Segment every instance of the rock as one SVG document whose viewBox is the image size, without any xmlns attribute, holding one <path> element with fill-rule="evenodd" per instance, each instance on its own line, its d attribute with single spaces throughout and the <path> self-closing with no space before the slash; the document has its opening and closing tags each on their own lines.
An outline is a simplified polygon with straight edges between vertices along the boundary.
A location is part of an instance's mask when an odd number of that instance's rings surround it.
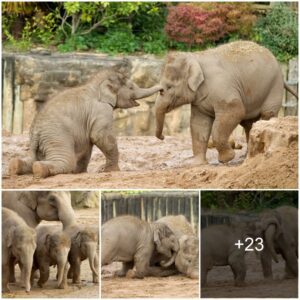
<svg viewBox="0 0 300 300">
<path fill-rule="evenodd" d="M 288 116 L 283 118 L 273 118 L 267 121 L 259 121 L 254 124 L 250 132 L 250 136 L 248 146 L 248 158 L 254 157 L 258 154 L 263 153 L 267 155 L 270 155 L 279 148 L 288 148 L 292 142 L 298 141 L 298 121 L 297 117 Z"/>
</svg>

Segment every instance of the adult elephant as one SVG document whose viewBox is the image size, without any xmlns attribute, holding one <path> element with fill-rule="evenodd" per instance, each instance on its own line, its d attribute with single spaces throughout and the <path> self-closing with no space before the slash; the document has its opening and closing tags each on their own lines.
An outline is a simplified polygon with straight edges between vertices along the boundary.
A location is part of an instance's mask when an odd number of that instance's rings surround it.
<svg viewBox="0 0 300 300">
<path fill-rule="evenodd" d="M 267 49 L 252 42 L 244 41 L 238 41 L 197 53 L 190 53 L 172 54 L 168 56 L 160 83 L 163 89 L 156 101 L 156 136 L 160 139 L 165 138 L 162 134 L 165 114 L 177 107 L 186 104 L 191 104 L 191 117 L 190 121 L 194 159 L 199 164 L 207 164 L 206 155 L 208 141 L 211 134 L 214 143 L 218 151 L 220 162 L 227 162 L 233 159 L 235 154 L 228 141 L 230 135 L 237 125 L 241 124 L 245 129 L 247 141 L 252 124 L 260 118 L 266 120 L 277 115 L 282 103 L 284 87 L 293 93 L 284 83 L 282 73 L 279 65 L 272 53 Z"/>
<path fill-rule="evenodd" d="M 30 227 L 35 228 L 42 220 L 51 221 L 61 221 L 63 225 L 63 229 L 65 229 L 69 226 L 76 224 L 75 214 L 71 204 L 71 196 L 70 192 L 62 191 L 4 191 L 2 194 L 2 206 L 10 209 L 19 214 Z"/>
<path fill-rule="evenodd" d="M 103 171 L 114 171 L 119 170 L 118 161 L 119 157 L 117 143 L 113 130 L 113 110 L 117 108 L 131 108 L 139 105 L 135 100 L 147 97 L 161 90 L 161 86 L 156 86 L 146 89 L 140 88 L 129 79 L 128 68 L 121 66 L 101 69 L 90 81 L 83 85 L 62 91 L 49 100 L 35 118 L 31 127 L 30 140 L 31 157 L 24 160 L 17 158 L 12 159 L 9 164 L 9 174 L 14 175 L 32 173 L 38 177 L 46 177 L 58 174 L 86 172 L 91 155 L 93 146 L 97 146 L 105 155 L 106 161 Z"/>
<path fill-rule="evenodd" d="M 260 216 L 261 221 L 258 223 L 262 224 L 263 232 L 263 236 L 265 243 L 264 249 L 261 253 L 261 261 L 263 272 L 265 278 L 272 278 L 272 257 L 275 262 L 278 262 L 277 254 L 280 254 L 285 261 L 285 278 L 294 278 L 298 276 L 298 208 L 287 206 L 283 206 L 275 209 L 263 212 Z"/>
</svg>

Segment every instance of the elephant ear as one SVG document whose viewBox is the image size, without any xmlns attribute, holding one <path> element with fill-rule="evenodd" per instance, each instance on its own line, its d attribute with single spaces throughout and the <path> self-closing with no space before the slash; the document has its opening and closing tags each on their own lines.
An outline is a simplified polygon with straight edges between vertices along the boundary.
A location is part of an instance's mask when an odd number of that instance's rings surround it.
<svg viewBox="0 0 300 300">
<path fill-rule="evenodd" d="M 99 88 L 99 96 L 98 100 L 103 103 L 106 103 L 110 105 L 114 108 L 116 106 L 117 100 L 117 91 L 113 84 L 112 80 L 111 79 L 107 79 L 103 81 L 102 81 Z"/>
<path fill-rule="evenodd" d="M 74 242 L 76 246 L 80 248 L 81 246 L 81 232 L 79 231 L 74 238 L 73 242 Z"/>
<path fill-rule="evenodd" d="M 39 192 L 21 192 L 19 196 L 19 201 L 21 202 L 32 210 L 36 210 L 37 206 L 37 193 Z"/>
<path fill-rule="evenodd" d="M 194 92 L 196 92 L 199 87 L 204 80 L 204 75 L 201 67 L 199 63 L 194 59 L 189 58 L 188 61 L 189 70 L 188 71 L 188 85 L 190 89 Z"/>
</svg>

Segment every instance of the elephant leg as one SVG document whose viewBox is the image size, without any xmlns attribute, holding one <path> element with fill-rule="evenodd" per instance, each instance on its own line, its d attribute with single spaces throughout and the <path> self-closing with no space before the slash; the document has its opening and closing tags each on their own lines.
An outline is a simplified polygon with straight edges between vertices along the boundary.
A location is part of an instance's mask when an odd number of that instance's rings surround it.
<svg viewBox="0 0 300 300">
<path fill-rule="evenodd" d="M 8 168 L 9 170 L 9 174 L 12 175 L 19 175 L 28 174 L 32 173 L 32 169 L 33 161 L 31 158 L 26 159 L 12 158 L 14 159 L 10 160 Z"/>
<path fill-rule="evenodd" d="M 9 286 L 8 283 L 9 285 L 10 268 L 8 264 L 6 263 L 2 263 L 2 292 L 8 293 L 9 292 L 10 292 Z"/>
<path fill-rule="evenodd" d="M 94 274 L 93 272 L 93 283 L 99 283 L 99 275 L 98 277 L 99 271 L 99 261 L 98 254 L 96 254 L 94 258 L 94 264 L 96 271 L 97 269 L 98 274 Z"/>
<path fill-rule="evenodd" d="M 230 136 L 232 132 L 242 120 L 245 114 L 245 110 L 243 104 L 241 100 L 236 99 L 229 102 L 223 103 L 217 109 L 215 112 L 215 118 L 212 129 L 212 138 L 215 145 L 219 153 L 219 162 L 227 162 L 233 159 L 235 155 L 235 153 L 228 141 Z"/>
<path fill-rule="evenodd" d="M 70 267 L 67 273 L 67 277 L 68 279 L 72 279 L 73 277 L 73 268 L 71 264 Z"/>
<path fill-rule="evenodd" d="M 207 163 L 206 157 L 207 147 L 212 128 L 213 120 L 212 118 L 204 114 L 197 109 L 197 107 L 192 106 L 191 113 L 191 117 L 190 124 L 192 140 L 193 154 L 198 161 L 203 164 Z"/>
<path fill-rule="evenodd" d="M 72 266 L 72 283 L 75 284 L 80 284 L 80 271 L 81 261 L 80 257 L 77 257 L 71 261 L 73 262 L 69 264 Z"/>
<path fill-rule="evenodd" d="M 10 283 L 14 283 L 16 282 L 15 273 L 15 259 L 14 257 L 10 257 L 9 262 L 9 281 Z"/>
<path fill-rule="evenodd" d="M 258 118 L 246 120 L 244 120 L 239 124 L 244 128 L 246 137 L 247 145 L 249 141 L 249 137 L 250 131 L 252 127 L 253 123 L 254 123 L 259 120 L 259 116 Z"/>
<path fill-rule="evenodd" d="M 66 263 L 64 267 L 62 280 L 60 284 L 58 284 L 58 288 L 61 289 L 65 289 L 67 286 L 67 280 L 68 268 L 69 270 L 68 265 L 68 263 Z"/>
<path fill-rule="evenodd" d="M 265 248 L 261 253 L 260 257 L 261 261 L 261 263 L 263 271 L 264 278 L 268 279 L 272 279 L 273 275 L 272 272 L 272 260 L 271 253 Z"/>
<path fill-rule="evenodd" d="M 91 157 L 92 149 L 91 149 L 88 151 L 90 152 L 85 155 L 81 157 L 80 158 L 77 162 L 77 164 L 76 168 L 75 173 L 80 173 L 87 172 L 87 168 Z"/>
<path fill-rule="evenodd" d="M 47 264 L 43 264 L 45 265 L 41 265 L 39 269 L 40 271 L 40 277 L 38 281 L 38 286 L 42 288 L 49 278 L 49 265 Z"/>
<path fill-rule="evenodd" d="M 284 258 L 285 262 L 285 267 L 286 273 L 285 277 L 288 278 L 293 278 L 298 277 L 298 260 L 295 250 L 294 252 L 294 248 L 290 248 L 286 249 L 285 250 L 286 245 L 284 245 L 283 244 L 282 249 L 284 249 L 282 252 L 282 257 Z"/>
<path fill-rule="evenodd" d="M 116 171 L 120 171 L 118 164 L 119 155 L 117 143 L 116 139 L 112 134 L 111 130 L 102 130 L 102 132 L 96 132 L 92 131 L 91 136 L 92 143 L 96 145 L 103 153 L 106 159 L 106 163 L 104 167 L 104 172 Z"/>
<path fill-rule="evenodd" d="M 233 255 L 232 253 L 228 259 L 228 262 L 231 268 L 234 275 L 235 285 L 236 286 L 243 286 L 245 285 L 246 269 L 246 265 L 244 255 L 240 254 L 241 253 L 237 254 L 233 253 Z"/>
<path fill-rule="evenodd" d="M 201 285 L 203 288 L 206 284 L 207 280 L 207 275 L 208 271 L 207 268 L 203 267 L 201 269 Z"/>
</svg>

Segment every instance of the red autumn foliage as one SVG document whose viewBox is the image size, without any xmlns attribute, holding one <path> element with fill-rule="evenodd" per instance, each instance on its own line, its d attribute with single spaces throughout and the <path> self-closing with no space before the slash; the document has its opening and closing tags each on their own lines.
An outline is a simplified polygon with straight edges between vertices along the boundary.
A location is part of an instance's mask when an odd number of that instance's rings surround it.
<svg viewBox="0 0 300 300">
<path fill-rule="evenodd" d="M 251 31 L 251 29 L 257 19 L 252 12 L 249 4 L 239 3 L 204 3 L 198 4 L 181 4 L 176 6 L 170 7 L 165 27 L 165 31 L 168 37 L 172 40 L 189 44 L 196 44 L 200 45 L 210 42 L 215 42 L 229 34 L 236 32 L 242 37 L 246 37 Z"/>
</svg>

